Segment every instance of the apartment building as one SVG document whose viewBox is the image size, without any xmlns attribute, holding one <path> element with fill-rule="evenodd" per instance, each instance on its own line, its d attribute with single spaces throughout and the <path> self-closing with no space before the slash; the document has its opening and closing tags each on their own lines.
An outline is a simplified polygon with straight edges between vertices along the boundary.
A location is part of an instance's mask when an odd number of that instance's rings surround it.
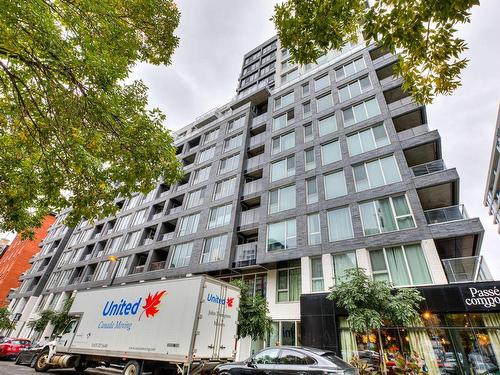
<svg viewBox="0 0 500 375">
<path fill-rule="evenodd" d="M 500 105 L 497 119 L 494 135 L 489 167 L 488 171 L 485 195 L 484 200 L 484 205 L 489 209 L 489 214 L 493 216 L 493 220 L 494 224 L 499 224 L 499 234 L 500 232 L 500 209 L 499 211 L 500 203 L 500 181 L 499 177 L 500 165 Z"/>
<path fill-rule="evenodd" d="M 373 45 L 348 45 L 343 51 L 331 51 L 307 66 L 292 64 L 287 50 L 282 50 L 277 39 L 273 37 L 244 56 L 236 97 L 228 103 L 198 117 L 194 122 L 176 132 L 175 143 L 186 173 L 184 180 L 173 186 L 161 184 L 147 195 L 138 194 L 128 199 L 117 199 L 120 213 L 92 224 L 84 220 L 72 232 L 44 286 L 37 296 L 26 294 L 31 278 L 26 277 L 10 305 L 25 301 L 20 317 L 31 321 L 41 309 L 59 304 L 75 290 L 97 288 L 204 273 L 227 280 L 243 278 L 253 292 L 267 297 L 274 328 L 272 335 L 262 342 L 240 339 L 237 355 L 242 358 L 268 345 L 307 345 L 333 349 L 348 359 L 356 352 L 376 355 L 381 346 L 385 350 L 398 339 L 401 350 L 425 344 L 425 358 L 432 374 L 449 358 L 463 358 L 458 367 L 465 372 L 477 365 L 477 358 L 496 364 L 500 351 L 493 347 L 500 305 L 483 307 L 469 291 L 500 288 L 492 279 L 479 252 L 484 231 L 478 218 L 469 218 L 459 199 L 459 177 L 455 168 L 446 166 L 442 156 L 439 132 L 428 127 L 425 107 L 417 105 L 401 88 L 401 80 L 392 74 L 397 57 Z M 422 307 L 431 318 L 410 333 L 401 332 L 409 327 L 389 327 L 379 340 L 352 334 L 346 325 L 345 314 L 324 298 L 329 288 L 342 281 L 344 270 L 359 266 L 375 278 L 392 282 L 397 287 L 416 286 L 427 299 Z M 36 335 L 27 326 L 19 325 L 15 332 L 22 336 Z M 432 333 L 428 325 L 437 322 Z M 32 260 L 38 264 L 41 254 Z"/>
</svg>

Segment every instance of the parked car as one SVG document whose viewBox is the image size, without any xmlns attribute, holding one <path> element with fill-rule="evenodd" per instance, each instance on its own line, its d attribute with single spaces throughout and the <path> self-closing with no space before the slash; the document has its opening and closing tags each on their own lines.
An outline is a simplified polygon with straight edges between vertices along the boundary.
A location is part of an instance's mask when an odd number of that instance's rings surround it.
<svg viewBox="0 0 500 375">
<path fill-rule="evenodd" d="M 268 348 L 261 351 L 245 361 L 221 364 L 213 370 L 212 375 L 238 375 L 243 374 L 247 375 L 252 374 L 280 375 L 287 374 L 299 374 L 303 375 L 324 373 L 350 375 L 357 375 L 358 371 L 356 368 L 339 358 L 332 352 L 320 349 L 305 347 L 292 347 L 284 346 L 282 347 Z"/>
<path fill-rule="evenodd" d="M 4 338 L 0 344 L 0 358 L 5 359 L 15 359 L 21 350 L 27 348 L 31 347 L 31 341 L 27 339 L 17 338 Z"/>
<path fill-rule="evenodd" d="M 29 366 L 33 368 L 37 357 L 43 348 L 47 345 L 47 341 L 39 341 L 32 344 L 30 348 L 21 349 L 21 350 L 15 360 L 15 364 L 21 365 L 25 365 Z"/>
</svg>

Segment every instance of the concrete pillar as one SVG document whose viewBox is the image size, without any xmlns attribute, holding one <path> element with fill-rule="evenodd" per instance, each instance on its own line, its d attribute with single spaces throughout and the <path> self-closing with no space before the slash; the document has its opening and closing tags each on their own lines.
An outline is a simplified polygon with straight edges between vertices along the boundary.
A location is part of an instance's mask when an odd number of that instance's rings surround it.
<svg viewBox="0 0 500 375">
<path fill-rule="evenodd" d="M 312 289 L 311 282 L 311 269 L 310 258 L 308 257 L 302 257 L 301 260 L 301 290 L 302 294 L 306 294 L 311 293 Z"/>
<path fill-rule="evenodd" d="M 331 254 L 323 254 L 322 257 L 322 261 L 323 273 L 325 290 L 328 291 L 330 288 L 334 286 L 334 279 L 335 275 L 334 274 L 333 263 Z"/>
<path fill-rule="evenodd" d="M 366 248 L 361 248 L 363 249 L 357 249 L 356 252 L 356 256 L 357 266 L 364 269 L 368 275 L 372 274 L 370 262 L 369 253 Z"/>
<path fill-rule="evenodd" d="M 433 239 L 427 239 L 421 241 L 421 246 L 428 265 L 429 270 L 433 284 L 448 284 L 448 282 L 443 266 Z"/>
</svg>

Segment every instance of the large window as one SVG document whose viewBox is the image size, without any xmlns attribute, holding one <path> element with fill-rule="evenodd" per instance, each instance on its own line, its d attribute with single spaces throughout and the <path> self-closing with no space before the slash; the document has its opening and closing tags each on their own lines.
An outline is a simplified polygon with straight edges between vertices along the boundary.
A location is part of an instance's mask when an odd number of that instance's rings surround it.
<svg viewBox="0 0 500 375">
<path fill-rule="evenodd" d="M 359 165 L 353 167 L 355 182 L 357 191 L 361 191 L 397 182 L 401 181 L 401 176 L 394 155 L 392 155 L 387 157 L 375 160 Z"/>
<path fill-rule="evenodd" d="M 311 288 L 312 292 L 317 292 L 324 291 L 324 281 L 322 264 L 322 260 L 321 256 L 317 257 L 314 257 L 310 259 L 311 265 Z"/>
<path fill-rule="evenodd" d="M 132 214 L 128 214 L 119 218 L 116 226 L 118 228 L 115 230 L 119 231 L 129 227 L 132 218 Z M 82 240 L 81 242 L 83 242 Z"/>
<path fill-rule="evenodd" d="M 288 177 L 295 175 L 295 157 L 293 155 L 285 159 L 275 162 L 271 164 L 271 181 L 276 181 Z"/>
<path fill-rule="evenodd" d="M 147 218 L 147 215 L 148 209 L 146 208 L 136 212 L 133 221 L 132 226 L 140 225 L 141 224 L 145 222 Z"/>
<path fill-rule="evenodd" d="M 207 181 L 210 175 L 211 168 L 211 164 L 207 166 L 199 169 L 195 171 L 194 170 L 194 175 L 193 179 L 192 184 L 193 185 L 206 181 Z"/>
<path fill-rule="evenodd" d="M 336 172 L 324 176 L 325 199 L 331 199 L 346 195 L 347 193 L 347 187 L 346 185 L 344 172 L 343 170 Z"/>
<path fill-rule="evenodd" d="M 296 207 L 296 186 L 294 185 L 289 186 L 269 191 L 269 214 L 275 213 L 286 210 L 293 209 Z"/>
<path fill-rule="evenodd" d="M 400 196 L 392 197 L 366 202 L 359 204 L 364 233 L 365 235 L 369 235 L 415 227 L 415 223 L 405 194 Z"/>
<path fill-rule="evenodd" d="M 219 134 L 219 128 L 217 128 L 205 134 L 204 144 L 206 144 L 213 141 L 217 139 Z"/>
<path fill-rule="evenodd" d="M 277 302 L 290 302 L 299 301 L 301 293 L 301 268 L 292 268 L 290 269 L 282 269 L 278 270 L 277 275 Z"/>
<path fill-rule="evenodd" d="M 331 116 L 318 120 L 319 134 L 321 136 L 332 133 L 336 131 L 337 131 L 337 125 L 335 115 L 331 115 Z"/>
<path fill-rule="evenodd" d="M 349 76 L 366 68 L 366 64 L 364 58 L 362 57 L 360 58 L 352 61 L 346 64 L 345 64 L 339 68 L 335 69 L 335 73 L 336 79 L 337 81 Z"/>
<path fill-rule="evenodd" d="M 316 245 L 321 244 L 321 233 L 320 218 L 319 213 L 315 213 L 307 216 L 308 241 L 309 246 L 310 245 Z"/>
<path fill-rule="evenodd" d="M 94 274 L 94 281 L 97 281 L 106 279 L 107 277 L 108 272 L 110 264 L 110 261 L 106 261 L 99 263 L 96 268 L 96 270 Z"/>
<path fill-rule="evenodd" d="M 340 161 L 342 158 L 339 141 L 335 140 L 326 144 L 321 145 L 321 151 L 322 165 L 326 165 L 337 161 Z"/>
<path fill-rule="evenodd" d="M 318 196 L 317 181 L 315 177 L 306 180 L 306 203 L 309 204 L 318 202 Z"/>
<path fill-rule="evenodd" d="M 232 120 L 228 123 L 227 132 L 231 132 L 232 131 L 240 128 L 244 126 L 246 117 L 244 116 L 242 116 L 238 118 Z"/>
<path fill-rule="evenodd" d="M 127 267 L 129 258 L 131 258 L 129 256 L 120 258 L 119 259 L 117 266 L 116 276 L 114 277 L 120 277 L 124 276 L 128 273 L 128 269 Z"/>
<path fill-rule="evenodd" d="M 370 258 L 373 277 L 376 280 L 385 280 L 390 282 L 396 286 L 429 284 L 432 283 L 430 274 L 424 254 L 419 244 L 411 244 L 413 245 L 396 246 L 370 252 Z"/>
<path fill-rule="evenodd" d="M 347 142 L 350 156 L 354 156 L 389 144 L 390 142 L 384 125 L 382 124 L 377 126 L 369 128 L 354 134 L 347 136 Z"/>
<path fill-rule="evenodd" d="M 212 208 L 210 211 L 208 226 L 208 229 L 210 229 L 222 226 L 229 224 L 231 217 L 232 205 L 230 204 Z"/>
<path fill-rule="evenodd" d="M 272 139 L 272 154 L 276 154 L 291 148 L 295 147 L 295 132 L 293 132 L 280 136 Z"/>
<path fill-rule="evenodd" d="M 206 191 L 206 187 L 205 186 L 203 187 L 189 192 L 187 196 L 186 209 L 192 208 L 200 205 L 203 203 Z"/>
<path fill-rule="evenodd" d="M 125 240 L 123 245 L 122 250 L 123 251 L 134 248 L 137 244 L 139 240 L 141 231 L 136 231 L 134 232 L 129 233 L 125 236 Z"/>
<path fill-rule="evenodd" d="M 192 234 L 196 232 L 197 230 L 200 216 L 200 212 L 192 215 L 181 217 L 179 227 L 178 236 L 182 236 Z"/>
<path fill-rule="evenodd" d="M 229 157 L 225 158 L 220 161 L 219 174 L 220 175 L 234 170 L 238 167 L 240 159 L 240 154 L 236 154 Z"/>
<path fill-rule="evenodd" d="M 236 178 L 235 176 L 231 177 L 231 178 L 223 180 L 217 182 L 215 186 L 213 200 L 217 200 L 231 195 L 234 193 L 236 185 Z"/>
<path fill-rule="evenodd" d="M 296 248 L 297 244 L 296 237 L 296 219 L 290 219 L 285 221 L 269 224 L 268 225 L 268 241 L 267 239 L 268 246 L 268 250 L 280 250 L 287 249 Z"/>
<path fill-rule="evenodd" d="M 216 146 L 215 145 L 211 147 L 206 149 L 199 152 L 198 157 L 198 163 L 204 162 L 210 160 L 214 157 L 215 151 Z"/>
<path fill-rule="evenodd" d="M 333 107 L 333 99 L 331 93 L 330 93 L 317 98 L 316 99 L 316 109 L 318 113 L 322 111 L 326 110 L 332 107 Z"/>
<path fill-rule="evenodd" d="M 243 134 L 239 134 L 226 139 L 225 138 L 224 145 L 224 152 L 226 152 L 234 149 L 241 146 L 242 144 Z"/>
<path fill-rule="evenodd" d="M 329 86 L 330 84 L 330 80 L 328 74 L 314 80 L 314 88 L 316 92 L 317 92 Z"/>
<path fill-rule="evenodd" d="M 274 99 L 274 109 L 276 110 L 291 104 L 294 102 L 294 93 L 293 91 Z"/>
<path fill-rule="evenodd" d="M 193 247 L 193 242 L 186 243 L 180 244 L 173 246 L 173 254 L 170 263 L 169 268 L 176 268 L 185 267 L 189 265 L 190 260 Z"/>
<path fill-rule="evenodd" d="M 313 128 L 312 123 L 310 123 L 303 126 L 304 133 L 304 142 L 308 142 L 314 139 Z"/>
<path fill-rule="evenodd" d="M 288 125 L 288 121 L 292 120 L 294 117 L 294 111 L 293 109 L 273 119 L 273 131 L 275 131 L 284 128 Z"/>
<path fill-rule="evenodd" d="M 335 284 L 337 285 L 344 281 L 346 277 L 346 271 L 353 268 L 357 267 L 356 253 L 353 251 L 344 253 L 336 254 L 332 254 L 333 261 L 333 265 L 335 280 Z"/>
<path fill-rule="evenodd" d="M 122 236 L 118 236 L 118 237 L 111 238 L 108 243 L 108 247 L 106 253 L 106 254 L 110 254 L 114 253 L 118 251 L 120 242 L 121 242 Z M 81 250 L 83 249 L 79 249 L 79 251 Z"/>
<path fill-rule="evenodd" d="M 372 85 L 369 76 L 366 76 L 358 80 L 340 88 L 339 89 L 339 98 L 340 102 L 342 102 L 350 99 L 368 91 L 372 89 Z"/>
<path fill-rule="evenodd" d="M 328 227 L 329 237 L 329 241 L 336 241 L 346 239 L 353 238 L 353 231 L 350 211 L 349 207 L 344 207 L 340 208 L 334 209 L 327 212 Z"/>
<path fill-rule="evenodd" d="M 219 236 L 208 238 L 204 241 L 204 245 L 202 254 L 201 259 L 201 263 L 206 263 L 223 260 L 225 255 L 225 253 L 227 246 L 228 235 L 224 234 Z"/>
<path fill-rule="evenodd" d="M 347 127 L 375 116 L 379 115 L 381 113 L 376 97 L 371 99 L 363 102 L 343 110 L 344 127 Z"/>
<path fill-rule="evenodd" d="M 314 148 L 309 149 L 304 151 L 305 166 L 305 170 L 307 171 L 315 168 L 316 166 L 315 156 L 315 152 Z"/>
</svg>

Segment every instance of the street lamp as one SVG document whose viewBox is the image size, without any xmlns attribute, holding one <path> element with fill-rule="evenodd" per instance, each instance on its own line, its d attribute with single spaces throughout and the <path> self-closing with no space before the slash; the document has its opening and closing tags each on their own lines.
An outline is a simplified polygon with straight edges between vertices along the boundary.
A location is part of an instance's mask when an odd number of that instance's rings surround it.
<svg viewBox="0 0 500 375">
<path fill-rule="evenodd" d="M 113 286 L 112 285 L 116 277 L 118 269 L 118 265 L 114 265 L 114 267 L 111 280 L 109 286 Z M 110 255 L 109 257 L 108 255 L 108 260 L 109 260 L 111 264 L 113 264 L 117 262 L 119 258 L 118 257 L 114 255 Z"/>
</svg>

